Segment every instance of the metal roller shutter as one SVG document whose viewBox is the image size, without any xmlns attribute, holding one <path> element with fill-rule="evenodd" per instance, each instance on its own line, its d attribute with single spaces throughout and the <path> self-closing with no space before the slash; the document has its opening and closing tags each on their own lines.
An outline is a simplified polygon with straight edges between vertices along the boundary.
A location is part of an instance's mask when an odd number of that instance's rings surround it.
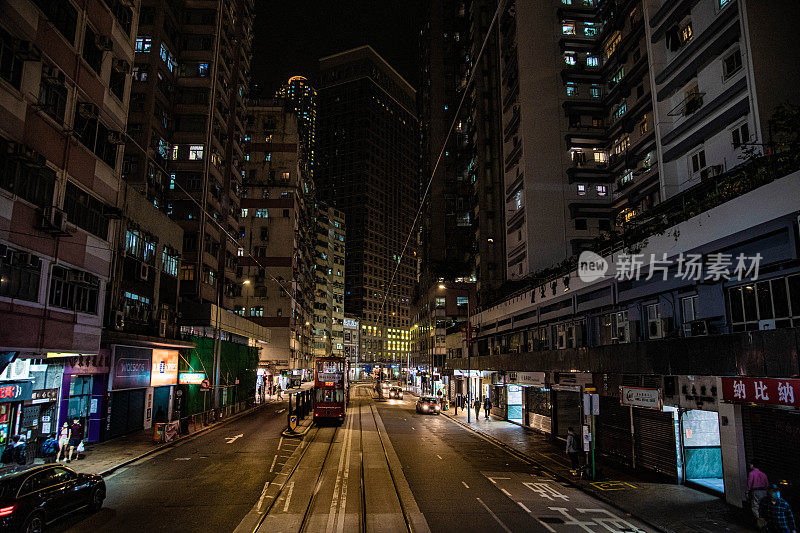
<svg viewBox="0 0 800 533">
<path fill-rule="evenodd" d="M 752 461 L 765 473 L 770 481 L 774 483 L 783 480 L 791 480 L 796 484 L 800 477 L 800 413 L 793 411 L 786 411 L 778 409 L 743 406 L 742 411 L 744 441 L 747 461 Z M 787 495 L 795 509 L 800 503 L 800 489 L 796 488 Z"/>
<path fill-rule="evenodd" d="M 635 436 L 635 442 L 636 466 L 658 472 L 677 479 L 677 457 L 674 424 L 672 414 L 653 410 L 633 408 Z"/>
<path fill-rule="evenodd" d="M 597 445 L 600 452 L 622 462 L 627 465 L 631 465 L 632 444 L 631 433 L 630 408 L 619 404 L 619 398 L 600 396 L 600 413 L 597 419 Z"/>
<path fill-rule="evenodd" d="M 553 434 L 563 437 L 567 434 L 568 427 L 573 427 L 580 436 L 582 423 L 581 420 L 582 414 L 580 406 L 580 394 L 576 392 L 566 391 L 555 391 L 556 399 L 555 398 L 556 409 L 556 427 Z"/>
<path fill-rule="evenodd" d="M 135 389 L 122 391 L 113 392 L 111 396 L 111 420 L 108 438 L 112 438 L 126 434 L 143 428 L 145 389 Z"/>
</svg>

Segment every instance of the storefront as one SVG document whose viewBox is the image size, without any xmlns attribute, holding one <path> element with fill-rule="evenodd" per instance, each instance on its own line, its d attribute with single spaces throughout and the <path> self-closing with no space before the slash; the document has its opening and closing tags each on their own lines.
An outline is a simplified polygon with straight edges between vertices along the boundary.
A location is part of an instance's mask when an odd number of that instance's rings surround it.
<svg viewBox="0 0 800 533">
<path fill-rule="evenodd" d="M 553 435 L 559 438 L 566 438 L 569 427 L 573 427 L 578 433 L 582 426 L 581 395 L 581 387 L 578 385 L 566 385 L 556 384 L 551 387 L 553 394 L 553 412 L 554 416 L 553 431 Z"/>
<path fill-rule="evenodd" d="M 508 372 L 506 376 L 507 388 L 507 398 L 508 420 L 517 423 L 536 429 L 545 433 L 552 433 L 552 407 L 550 397 L 550 391 L 546 384 L 546 377 L 544 372 Z"/>
<path fill-rule="evenodd" d="M 104 439 L 104 413 L 108 383 L 110 353 L 106 350 L 101 350 L 99 354 L 85 355 L 77 355 L 48 354 L 48 362 L 64 363 L 64 370 L 62 375 L 58 418 L 57 422 L 51 418 L 50 423 L 56 425 L 55 431 L 58 431 L 57 427 L 66 423 L 71 424 L 74 418 L 78 418 L 84 426 L 86 439 L 90 442 L 95 442 Z"/>
<path fill-rule="evenodd" d="M 152 410 L 153 394 L 149 391 L 152 366 L 152 349 L 137 347 L 112 345 L 113 361 L 110 389 L 108 414 L 106 421 L 107 438 L 111 439 L 143 428 L 152 424 Z"/>
<path fill-rule="evenodd" d="M 659 473 L 677 480 L 678 476 L 678 461 L 675 430 L 674 412 L 670 410 L 664 412 L 661 389 L 657 388 L 631 387 L 624 386 L 620 388 L 620 402 L 631 409 L 633 436 L 633 457 L 632 461 L 635 467 Z M 601 410 L 600 419 L 604 414 Z"/>
<path fill-rule="evenodd" d="M 23 402 L 31 399 L 33 385 L 31 381 L 4 381 L 0 383 L 0 444 L 4 445 L 7 444 L 12 435 L 19 434 L 20 427 L 23 411 Z"/>
</svg>

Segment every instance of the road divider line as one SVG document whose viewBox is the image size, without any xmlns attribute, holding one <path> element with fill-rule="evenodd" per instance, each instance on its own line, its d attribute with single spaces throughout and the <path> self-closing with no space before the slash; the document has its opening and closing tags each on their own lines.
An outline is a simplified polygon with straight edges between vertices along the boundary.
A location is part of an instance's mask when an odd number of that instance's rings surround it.
<svg viewBox="0 0 800 533">
<path fill-rule="evenodd" d="M 277 449 L 280 450 L 283 443 L 283 436 L 281 436 L 279 440 L 279 441 Z"/>
<path fill-rule="evenodd" d="M 290 481 L 288 484 L 288 489 L 283 509 L 284 512 L 288 512 L 293 491 L 294 483 L 294 481 Z"/>
<path fill-rule="evenodd" d="M 442 455 L 437 454 L 438 459 L 442 460 L 444 459 L 440 456 Z"/>
<path fill-rule="evenodd" d="M 504 494 L 510 498 L 512 497 L 511 493 L 505 489 L 504 488 L 500 488 L 500 489 Z"/>
<path fill-rule="evenodd" d="M 273 458 L 273 460 L 269 470 L 269 472 L 273 472 L 274 467 L 276 463 L 278 457 L 276 454 Z M 267 486 L 266 484 L 264 490 L 266 490 Z"/>
<path fill-rule="evenodd" d="M 518 501 L 517 504 L 524 510 L 528 513 L 531 513 L 530 509 L 527 508 L 523 503 Z"/>
<path fill-rule="evenodd" d="M 464 487 L 468 489 L 470 488 L 468 484 L 465 482 L 463 481 L 461 482 Z"/>
<path fill-rule="evenodd" d="M 487 511 L 496 521 L 502 528 L 506 533 L 513 533 L 500 519 L 478 496 L 477 500 Z"/>
</svg>

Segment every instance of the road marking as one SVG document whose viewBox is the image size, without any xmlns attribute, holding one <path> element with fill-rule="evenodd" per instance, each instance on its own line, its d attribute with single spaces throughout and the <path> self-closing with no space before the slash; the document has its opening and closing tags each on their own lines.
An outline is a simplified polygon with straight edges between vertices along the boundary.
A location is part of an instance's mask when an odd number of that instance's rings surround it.
<svg viewBox="0 0 800 533">
<path fill-rule="evenodd" d="M 438 455 L 437 453 L 437 457 L 441 460 L 443 460 L 441 456 L 442 455 Z"/>
<path fill-rule="evenodd" d="M 238 434 L 238 435 L 231 437 L 225 437 L 225 440 L 229 441 L 227 443 L 227 444 L 231 444 L 232 443 L 238 439 L 243 437 L 243 434 Z"/>
<path fill-rule="evenodd" d="M 480 498 L 476 498 L 477 500 L 487 511 L 496 521 L 503 529 L 507 533 L 513 533 L 499 518 Z"/>
<path fill-rule="evenodd" d="M 414 430 L 416 429 L 412 426 L 411 429 Z"/>
<path fill-rule="evenodd" d="M 499 489 L 507 496 L 511 498 L 512 497 L 510 492 L 503 488 Z"/>
<path fill-rule="evenodd" d="M 188 461 L 192 459 L 189 457 L 180 457 L 182 458 L 177 458 L 174 460 L 179 461 Z"/>
<path fill-rule="evenodd" d="M 277 459 L 277 455 L 273 457 L 273 460 L 271 466 L 269 470 L 269 472 L 273 472 L 273 469 L 276 463 Z"/>
<path fill-rule="evenodd" d="M 461 482 L 464 487 L 468 489 L 469 489 L 469 485 L 465 482 L 463 481 Z"/>
<path fill-rule="evenodd" d="M 538 518 L 536 518 L 537 521 L 551 533 L 555 533 L 556 530 L 540 519 Z"/>
<path fill-rule="evenodd" d="M 511 478 L 507 477 L 491 477 L 487 476 L 487 480 L 488 479 L 494 484 L 496 484 L 496 480 L 507 480 Z"/>
<path fill-rule="evenodd" d="M 285 407 L 284 409 L 279 409 L 281 410 L 277 411 L 277 414 L 281 414 L 282 413 L 287 410 L 285 409 Z"/>
<path fill-rule="evenodd" d="M 531 513 L 530 509 L 529 509 L 521 502 L 517 502 L 518 505 L 527 512 L 530 513 Z"/>
<path fill-rule="evenodd" d="M 294 485 L 294 481 L 292 481 L 288 483 L 289 488 L 286 497 L 283 510 L 284 512 L 288 512 L 289 507 Z"/>
<path fill-rule="evenodd" d="M 608 481 L 604 482 L 591 482 L 590 484 L 598 489 L 605 491 L 619 490 L 630 489 L 637 489 L 638 487 L 630 483 L 625 482 L 621 481 Z"/>
<path fill-rule="evenodd" d="M 277 449 L 280 450 L 283 443 L 283 436 L 281 436 L 279 442 Z"/>
</svg>

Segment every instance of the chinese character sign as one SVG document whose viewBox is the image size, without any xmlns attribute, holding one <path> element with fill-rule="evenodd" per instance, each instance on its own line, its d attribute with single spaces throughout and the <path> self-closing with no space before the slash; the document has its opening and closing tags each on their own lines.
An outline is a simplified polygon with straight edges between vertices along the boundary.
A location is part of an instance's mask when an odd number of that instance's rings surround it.
<svg viewBox="0 0 800 533">
<path fill-rule="evenodd" d="M 723 399 L 734 402 L 758 403 L 763 404 L 779 405 L 800 407 L 800 379 L 752 378 L 747 377 L 729 378 L 722 378 Z"/>
</svg>

